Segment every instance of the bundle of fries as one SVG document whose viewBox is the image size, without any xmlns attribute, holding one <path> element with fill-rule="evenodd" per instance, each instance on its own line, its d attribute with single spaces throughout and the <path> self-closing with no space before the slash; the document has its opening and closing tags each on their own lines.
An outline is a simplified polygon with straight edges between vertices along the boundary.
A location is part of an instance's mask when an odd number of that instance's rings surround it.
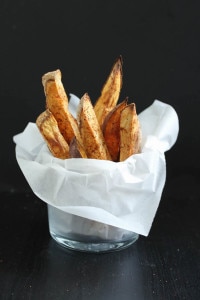
<svg viewBox="0 0 200 300">
<path fill-rule="evenodd" d="M 110 160 L 116 162 L 123 161 L 132 155 L 140 152 L 141 144 L 141 132 L 135 103 L 128 104 L 128 97 L 118 104 L 120 93 L 122 86 L 122 59 L 121 55 L 115 62 L 97 100 L 93 106 L 88 93 L 85 93 L 80 100 L 76 118 L 70 113 L 68 106 L 69 101 L 62 82 L 60 70 L 49 72 L 43 75 L 42 79 L 46 100 L 46 110 L 38 116 L 36 123 L 53 156 L 61 159 L 74 158 L 88 158 L 104 160 Z"/>
</svg>

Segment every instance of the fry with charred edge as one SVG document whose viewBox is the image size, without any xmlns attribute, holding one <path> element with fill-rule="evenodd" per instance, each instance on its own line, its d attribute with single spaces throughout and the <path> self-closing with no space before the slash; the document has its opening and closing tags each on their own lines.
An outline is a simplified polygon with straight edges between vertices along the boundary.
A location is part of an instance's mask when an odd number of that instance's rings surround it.
<svg viewBox="0 0 200 300">
<path fill-rule="evenodd" d="M 101 91 L 101 95 L 100 96 L 97 100 L 94 106 L 94 110 L 98 120 L 98 121 L 101 127 L 103 123 L 106 116 L 116 105 L 118 101 L 120 93 L 122 86 L 122 60 L 121 55 L 116 61 L 113 66 L 109 75 Z"/>
<path fill-rule="evenodd" d="M 119 160 L 120 146 L 120 123 L 121 111 L 125 108 L 127 104 L 128 98 L 125 99 L 125 100 L 112 109 L 112 110 L 106 117 L 102 126 L 102 129 L 105 141 L 109 152 L 113 161 L 117 162 Z"/>
<path fill-rule="evenodd" d="M 82 140 L 85 148 L 86 154 L 88 158 L 92 158 L 104 160 L 111 160 L 111 158 L 106 145 L 105 142 L 100 126 L 96 117 L 89 95 L 86 92 L 81 99 L 80 102 L 78 112 L 79 110 L 78 117 L 77 115 L 78 120 L 79 128 Z"/>
<path fill-rule="evenodd" d="M 46 97 L 46 107 L 51 111 L 58 123 L 59 128 L 61 133 L 69 145 L 74 135 L 78 139 L 80 143 L 82 143 L 77 123 L 73 116 L 71 114 L 68 109 L 68 98 L 67 96 L 61 80 L 61 73 L 60 69 L 55 71 L 49 72 L 43 75 L 42 80 Z"/>
<path fill-rule="evenodd" d="M 57 122 L 52 113 L 47 109 L 47 110 L 41 113 L 37 118 L 36 123 L 39 130 L 47 144 L 48 147 L 50 151 L 53 155 L 54 156 L 58 158 L 63 159 L 69 158 L 69 147 L 67 143 L 62 135 L 59 130 Z"/>
<path fill-rule="evenodd" d="M 87 158 L 85 151 L 82 146 L 79 142 L 75 136 L 71 141 L 69 147 L 69 154 L 71 158 Z"/>
<path fill-rule="evenodd" d="M 141 134 L 139 122 L 138 117 L 136 112 L 136 108 L 134 103 L 131 103 L 124 108 L 121 113 L 120 124 L 120 161 L 124 161 L 125 160 L 132 155 L 140 152 L 141 142 Z"/>
</svg>

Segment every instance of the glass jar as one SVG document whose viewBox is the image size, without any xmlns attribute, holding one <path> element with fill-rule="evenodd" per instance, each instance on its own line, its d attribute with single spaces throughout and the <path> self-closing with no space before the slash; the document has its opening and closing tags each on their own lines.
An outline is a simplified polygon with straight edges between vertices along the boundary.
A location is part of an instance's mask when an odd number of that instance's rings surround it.
<svg viewBox="0 0 200 300">
<path fill-rule="evenodd" d="M 139 235 L 136 233 L 129 231 L 105 224 L 98 222 L 74 215 L 65 212 L 61 210 L 50 205 L 47 205 L 48 211 L 49 230 L 52 237 L 58 244 L 67 248 L 79 251 L 100 253 L 101 252 L 106 252 L 120 250 L 124 249 L 131 245 L 138 239 Z"/>
</svg>

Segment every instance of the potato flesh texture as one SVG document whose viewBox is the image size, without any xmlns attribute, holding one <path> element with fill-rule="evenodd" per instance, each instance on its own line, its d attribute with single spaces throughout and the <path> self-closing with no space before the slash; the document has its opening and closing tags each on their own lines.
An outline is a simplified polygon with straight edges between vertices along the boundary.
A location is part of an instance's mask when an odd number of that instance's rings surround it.
<svg viewBox="0 0 200 300">
<path fill-rule="evenodd" d="M 120 93 L 122 86 L 122 61 L 120 57 L 115 63 L 112 68 L 110 73 L 102 89 L 100 97 L 97 100 L 94 106 L 94 110 L 97 117 L 97 119 L 101 127 L 107 114 L 115 107 L 118 101 Z"/>
<path fill-rule="evenodd" d="M 88 158 L 100 159 L 105 160 L 111 160 L 110 154 L 109 153 L 100 127 L 97 119 L 92 105 L 89 97 L 86 93 L 81 99 L 80 104 L 81 108 L 79 110 L 79 126 L 81 135 L 86 152 Z"/>
<path fill-rule="evenodd" d="M 52 115 L 48 110 L 39 115 L 39 116 L 36 121 L 36 123 L 43 137 L 47 144 L 50 151 L 55 157 L 63 159 L 69 158 L 69 146 L 60 132 L 56 121 L 53 115 Z"/>
<path fill-rule="evenodd" d="M 62 87 L 58 86 L 55 81 L 47 81 L 46 84 L 46 105 L 53 114 L 57 121 L 61 133 L 67 142 L 69 144 L 73 137 L 78 134 L 79 136 L 78 127 L 76 121 L 68 110 L 68 103 L 67 99 L 64 95 L 62 88 Z"/>
<path fill-rule="evenodd" d="M 140 148 L 140 131 L 138 118 L 136 113 L 135 104 L 131 104 L 126 107 L 126 108 L 122 110 L 121 114 L 120 129 L 120 161 L 124 161 L 125 160 L 132 155 L 138 153 Z"/>
<path fill-rule="evenodd" d="M 78 129 L 77 123 L 73 116 L 71 114 L 68 109 L 68 98 L 61 80 L 61 73 L 60 69 L 55 71 L 49 72 L 43 75 L 42 78 L 42 82 L 43 84 L 46 97 L 46 107 L 52 112 L 58 123 L 59 128 L 61 132 L 65 139 L 68 143 L 69 144 L 73 137 L 76 136 L 78 140 L 79 138 L 80 140 L 80 135 Z"/>
</svg>

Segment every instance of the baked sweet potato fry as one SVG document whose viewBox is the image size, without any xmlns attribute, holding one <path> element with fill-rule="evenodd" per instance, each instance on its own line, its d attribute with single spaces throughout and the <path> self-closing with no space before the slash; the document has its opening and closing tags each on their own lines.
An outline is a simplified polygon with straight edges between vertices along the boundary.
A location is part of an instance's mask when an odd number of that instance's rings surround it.
<svg viewBox="0 0 200 300">
<path fill-rule="evenodd" d="M 125 160 L 132 155 L 140 152 L 141 142 L 141 135 L 140 126 L 138 118 L 136 111 L 136 107 L 134 103 L 131 103 L 124 108 L 121 113 L 120 124 L 120 161 L 124 161 Z"/>
<path fill-rule="evenodd" d="M 77 110 L 77 114 L 76 118 L 71 114 L 68 108 L 68 98 L 61 80 L 62 75 L 59 69 L 47 73 L 42 76 L 42 81 L 46 98 L 46 111 L 41 114 L 37 119 L 36 123 L 53 155 L 60 158 L 88 158 L 104 160 L 111 160 L 115 162 L 126 160 L 131 155 L 140 152 L 141 136 L 140 126 L 137 115 L 135 104 L 127 104 L 128 98 L 117 105 L 122 86 L 122 57 L 120 56 L 116 60 L 112 67 L 108 77 L 94 106 L 93 106 L 88 93 L 85 93 L 81 99 Z"/>
<path fill-rule="evenodd" d="M 58 158 L 63 159 L 69 158 L 69 147 L 67 143 L 62 135 L 59 130 L 57 122 L 52 113 L 47 109 L 47 110 L 43 112 L 37 117 L 36 122 L 37 126 L 45 141 L 50 151 L 53 155 L 54 156 Z"/>
<path fill-rule="evenodd" d="M 109 152 L 113 161 L 117 162 L 119 160 L 120 146 L 120 125 L 121 111 L 125 108 L 127 104 L 128 98 L 125 99 L 125 100 L 113 108 L 110 112 L 106 117 L 102 126 L 102 129 L 105 141 Z"/>
<path fill-rule="evenodd" d="M 92 158 L 104 160 L 111 160 L 111 157 L 108 150 L 99 124 L 94 111 L 89 95 L 86 92 L 81 99 L 80 102 L 78 112 L 79 110 L 78 116 L 78 120 L 79 128 L 81 136 L 83 142 L 87 157 Z"/>
<path fill-rule="evenodd" d="M 79 131 L 77 123 L 75 119 L 69 111 L 68 108 L 68 98 L 67 96 L 61 80 L 61 73 L 59 69 L 55 71 L 49 72 L 42 76 L 42 81 L 46 97 L 46 107 L 51 111 L 58 123 L 58 128 L 59 126 L 60 131 L 69 145 L 74 135 L 82 144 Z"/>
<path fill-rule="evenodd" d="M 106 116 L 116 105 L 118 101 L 120 93 L 122 86 L 122 60 L 121 55 L 116 61 L 113 66 L 109 75 L 101 91 L 101 95 L 100 96 L 97 100 L 94 106 L 94 110 L 98 121 L 99 123 L 101 127 L 103 123 Z"/>
</svg>

